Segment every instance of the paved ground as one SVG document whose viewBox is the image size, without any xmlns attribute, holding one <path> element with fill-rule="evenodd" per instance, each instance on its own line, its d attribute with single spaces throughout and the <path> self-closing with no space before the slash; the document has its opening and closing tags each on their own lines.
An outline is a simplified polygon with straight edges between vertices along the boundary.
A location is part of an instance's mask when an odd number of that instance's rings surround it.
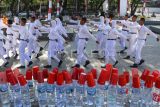
<svg viewBox="0 0 160 107">
<path fill-rule="evenodd" d="M 148 37 L 148 39 L 142 53 L 143 58 L 146 60 L 145 64 L 139 67 L 140 72 L 141 71 L 145 68 L 150 68 L 151 70 L 155 69 L 159 69 L 160 71 L 160 41 L 158 44 L 155 39 L 151 37 Z M 75 64 L 76 56 L 75 54 L 72 54 L 72 51 L 75 50 L 75 46 L 76 46 L 74 42 L 70 42 L 65 46 L 66 48 L 66 53 L 67 53 L 64 59 L 64 63 L 63 63 L 61 68 L 59 70 L 66 69 L 70 71 L 71 71 L 71 69 L 70 67 Z M 89 57 L 90 61 L 91 61 L 91 65 L 87 68 L 84 70 L 88 71 L 92 68 L 97 68 L 100 72 L 100 68 L 104 61 L 100 60 L 97 59 L 98 55 L 94 54 L 91 53 L 92 49 L 93 51 L 95 47 L 95 42 L 91 40 L 90 40 L 87 47 L 86 52 Z M 117 59 L 119 60 L 119 64 L 116 66 L 119 68 L 120 72 L 124 72 L 122 71 L 126 70 L 130 71 L 130 65 L 133 64 L 133 60 L 126 60 L 122 59 L 125 55 L 125 54 L 123 55 L 117 54 Z M 47 63 L 47 48 L 43 51 L 43 55 L 40 57 L 40 61 L 34 58 L 33 57 L 34 65 L 39 65 L 42 69 L 44 64 L 45 66 Z M 11 58 L 9 67 L 10 66 L 12 66 L 12 68 L 15 68 L 19 66 L 19 60 L 15 60 L 14 58 Z M 52 64 L 54 68 L 55 66 L 56 68 L 57 64 L 53 59 Z M 44 41 L 40 42 L 43 47 L 47 42 L 48 41 Z M 120 50 L 119 43 L 117 40 L 117 51 L 119 51 Z M 25 73 L 25 69 L 21 69 L 22 73 Z M 1 67 L 0 70 L 2 71 L 6 68 Z M 0 66 L 2 63 L 2 61 L 0 61 Z"/>
</svg>

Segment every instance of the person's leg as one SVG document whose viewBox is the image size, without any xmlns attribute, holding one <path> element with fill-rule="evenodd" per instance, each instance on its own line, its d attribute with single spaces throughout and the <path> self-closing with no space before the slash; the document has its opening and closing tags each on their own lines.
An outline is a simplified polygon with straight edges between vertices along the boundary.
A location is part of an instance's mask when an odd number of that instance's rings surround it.
<svg viewBox="0 0 160 107">
<path fill-rule="evenodd" d="M 34 43 L 33 40 L 29 40 L 28 47 L 28 56 L 31 58 L 32 53 L 34 48 L 33 43 Z"/>
<path fill-rule="evenodd" d="M 110 41 L 110 45 L 109 54 L 110 59 L 114 62 L 114 66 L 113 64 L 114 67 L 118 62 L 115 57 L 116 55 L 116 51 L 115 47 L 116 45 L 116 41 L 112 40 L 114 41 Z"/>
<path fill-rule="evenodd" d="M 22 41 L 21 41 L 19 46 L 19 50 L 20 62 L 21 65 L 20 68 L 25 68 L 25 54 L 24 56 L 25 52 L 25 43 Z"/>
</svg>

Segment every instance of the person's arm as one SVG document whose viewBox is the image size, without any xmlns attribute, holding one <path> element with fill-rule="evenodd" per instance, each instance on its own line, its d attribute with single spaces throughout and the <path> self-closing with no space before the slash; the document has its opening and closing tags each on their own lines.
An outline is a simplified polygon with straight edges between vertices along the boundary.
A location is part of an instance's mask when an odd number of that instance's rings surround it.
<svg viewBox="0 0 160 107">
<path fill-rule="evenodd" d="M 148 28 L 146 26 L 146 32 L 150 35 L 156 38 L 157 40 L 158 42 L 159 40 L 158 36 L 154 33 Z"/>
<path fill-rule="evenodd" d="M 87 28 L 83 28 L 82 30 L 82 34 L 83 33 L 87 35 L 93 39 L 93 40 L 97 41 L 97 39 L 91 34 Z"/>
<path fill-rule="evenodd" d="M 118 35 L 118 38 L 121 37 L 125 39 L 127 39 L 127 37 L 121 33 L 119 33 L 116 29 L 114 33 L 116 34 L 114 35 Z"/>
</svg>

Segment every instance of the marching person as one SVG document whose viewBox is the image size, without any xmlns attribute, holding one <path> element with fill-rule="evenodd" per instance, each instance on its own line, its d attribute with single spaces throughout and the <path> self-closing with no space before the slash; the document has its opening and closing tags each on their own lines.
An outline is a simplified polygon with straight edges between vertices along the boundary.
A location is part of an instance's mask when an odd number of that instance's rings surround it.
<svg viewBox="0 0 160 107">
<path fill-rule="evenodd" d="M 21 66 L 17 67 L 20 68 L 25 68 L 25 60 L 29 61 L 28 62 L 28 67 L 32 65 L 33 63 L 30 58 L 26 53 L 25 48 L 26 50 L 29 38 L 29 34 L 30 35 L 26 25 L 26 21 L 28 21 L 24 18 L 21 18 L 20 23 L 19 30 L 18 30 L 20 35 L 19 39 L 20 37 L 19 41 L 20 39 L 19 50 L 20 60 Z"/>
<path fill-rule="evenodd" d="M 52 67 L 51 63 L 51 59 L 54 58 L 58 63 L 58 67 L 60 67 L 63 62 L 62 60 L 61 60 L 57 57 L 58 47 L 59 34 L 55 28 L 56 28 L 56 21 L 54 20 L 51 22 L 52 26 L 52 27 L 48 36 L 49 36 L 49 40 L 48 53 L 48 65 L 44 66 L 44 68 L 51 68 Z"/>
<path fill-rule="evenodd" d="M 39 35 L 41 36 L 41 32 L 40 34 L 39 31 L 37 27 L 36 28 L 34 21 L 35 23 L 35 18 L 33 15 L 30 20 L 31 22 L 29 24 L 29 37 L 28 50 L 28 54 L 31 59 L 32 52 L 36 54 L 36 58 L 39 58 L 41 54 L 40 55 L 40 51 L 42 50 L 42 46 L 40 49 L 40 47 L 37 40 Z"/>
<path fill-rule="evenodd" d="M 108 64 L 111 59 L 114 63 L 113 67 L 114 65 L 115 67 L 118 63 L 118 62 L 115 57 L 116 55 L 116 49 L 115 48 L 116 44 L 116 40 L 121 37 L 122 38 L 126 38 L 123 34 L 119 33 L 116 28 L 116 21 L 112 21 L 112 28 L 106 33 L 107 37 L 105 54 L 105 64 Z M 107 66 L 102 66 L 100 67 L 104 68 Z"/>
<path fill-rule="evenodd" d="M 131 55 L 133 57 L 135 57 L 134 53 L 135 47 L 136 42 L 138 34 L 138 29 L 136 28 L 130 28 L 129 31 L 129 36 L 128 34 L 129 38 L 129 45 L 127 51 L 127 56 L 123 59 L 130 59 Z M 137 20 L 137 16 L 135 14 L 132 18 L 132 22 L 131 22 L 127 24 L 128 23 L 124 23 L 123 22 L 124 26 L 130 27 L 129 26 L 131 27 L 134 26 L 132 27 L 137 26 L 139 25 L 136 20 Z"/>
<path fill-rule="evenodd" d="M 5 52 L 3 39 L 4 40 L 8 39 L 3 35 L 2 27 L 0 27 L 0 59 L 2 59 L 4 63 L 3 66 L 6 67 L 9 63 L 4 57 L 4 56 L 6 53 Z"/>
<path fill-rule="evenodd" d="M 127 37 L 128 37 L 129 28 L 127 26 L 123 26 L 123 25 L 127 25 L 131 22 L 129 21 L 128 20 L 128 15 L 125 15 L 124 20 L 120 21 L 117 21 L 121 23 L 119 24 L 122 24 L 122 32 L 121 33 Z M 121 49 L 120 53 L 125 53 L 123 52 L 127 49 L 126 44 L 126 39 L 122 38 L 120 38 L 120 43 L 122 50 Z"/>
<path fill-rule="evenodd" d="M 56 28 L 59 34 L 59 38 L 58 38 L 58 49 L 60 54 L 64 54 L 64 43 L 65 43 L 65 40 L 64 37 L 66 38 L 68 38 L 67 32 L 66 29 L 63 27 L 62 23 L 59 18 L 54 19 L 56 20 L 56 23 L 57 23 Z M 65 36 L 63 37 L 63 36 Z"/>
<path fill-rule="evenodd" d="M 159 41 L 159 38 L 156 36 L 158 35 L 156 35 L 149 29 L 145 26 L 144 27 L 145 19 L 143 18 L 141 18 L 139 23 L 140 25 L 134 27 L 130 26 L 132 28 L 137 28 L 138 30 L 138 34 L 136 46 L 135 51 L 135 63 L 130 67 L 137 67 L 146 61 L 143 59 L 142 58 L 141 53 L 146 41 L 147 36 L 148 34 L 156 38 L 157 41 Z"/>
<path fill-rule="evenodd" d="M 7 57 L 5 58 L 10 59 L 9 52 L 12 51 L 16 58 L 17 56 L 18 55 L 16 51 L 15 42 L 17 42 L 15 38 L 16 38 L 16 37 L 13 26 L 11 25 L 13 24 L 12 20 L 8 20 L 7 28 L 6 32 L 7 38 L 5 42 L 5 46 Z"/>
<path fill-rule="evenodd" d="M 80 67 L 80 64 L 84 61 L 85 62 L 84 67 L 88 67 L 86 66 L 90 64 L 90 62 L 84 53 L 84 49 L 86 48 L 87 43 L 89 39 L 90 38 L 91 38 L 97 42 L 98 43 L 100 42 L 96 41 L 96 39 L 89 31 L 86 25 L 86 23 L 87 19 L 84 17 L 83 17 L 80 22 L 81 26 L 80 25 L 79 31 L 77 35 L 78 35 L 78 39 L 77 54 L 77 58 L 76 65 L 72 67 Z"/>
</svg>

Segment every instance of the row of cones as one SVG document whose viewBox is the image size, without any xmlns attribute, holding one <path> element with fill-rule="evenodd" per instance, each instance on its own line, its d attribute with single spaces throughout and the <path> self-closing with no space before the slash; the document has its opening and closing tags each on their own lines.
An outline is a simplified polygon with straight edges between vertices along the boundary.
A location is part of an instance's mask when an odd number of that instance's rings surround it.
<svg viewBox="0 0 160 107">
<path fill-rule="evenodd" d="M 75 80 L 76 80 L 78 84 L 82 85 L 86 85 L 84 84 L 87 83 L 88 87 L 93 87 L 97 85 L 95 84 L 103 85 L 107 82 L 113 85 L 117 85 L 117 84 L 123 87 L 124 86 L 129 83 L 132 83 L 132 87 L 136 88 L 140 88 L 140 82 L 141 80 L 145 81 L 145 86 L 148 88 L 152 88 L 155 81 L 155 87 L 159 88 L 160 90 L 160 74 L 158 70 L 154 70 L 151 74 L 151 72 L 149 69 L 145 69 L 142 74 L 143 75 L 139 76 L 138 69 L 134 68 L 130 71 L 132 71 L 132 73 L 131 77 L 128 71 L 123 72 L 123 74 L 119 74 L 119 72 L 117 68 L 113 68 L 111 64 L 107 64 L 105 69 L 102 69 L 99 75 L 99 77 L 96 69 L 91 69 L 90 72 L 86 73 L 85 73 L 84 69 L 80 68 L 76 68 L 76 67 L 72 69 L 72 73 L 71 73 L 66 70 L 59 71 L 58 68 L 54 68 L 50 73 L 48 70 L 49 69 L 44 69 L 41 71 L 40 72 L 39 66 L 35 66 L 31 69 L 28 69 L 25 76 L 21 74 L 19 70 L 17 69 L 12 70 L 11 68 L 6 69 L 5 72 L 0 72 L 0 84 L 9 82 L 12 85 L 18 84 L 18 83 L 22 86 L 26 85 L 28 81 L 33 79 L 39 83 L 44 83 L 45 79 L 46 79 L 48 84 L 54 84 L 56 83 L 58 85 L 70 84 Z M 131 78 L 132 76 L 132 82 L 131 80 L 130 76 Z"/>
</svg>

